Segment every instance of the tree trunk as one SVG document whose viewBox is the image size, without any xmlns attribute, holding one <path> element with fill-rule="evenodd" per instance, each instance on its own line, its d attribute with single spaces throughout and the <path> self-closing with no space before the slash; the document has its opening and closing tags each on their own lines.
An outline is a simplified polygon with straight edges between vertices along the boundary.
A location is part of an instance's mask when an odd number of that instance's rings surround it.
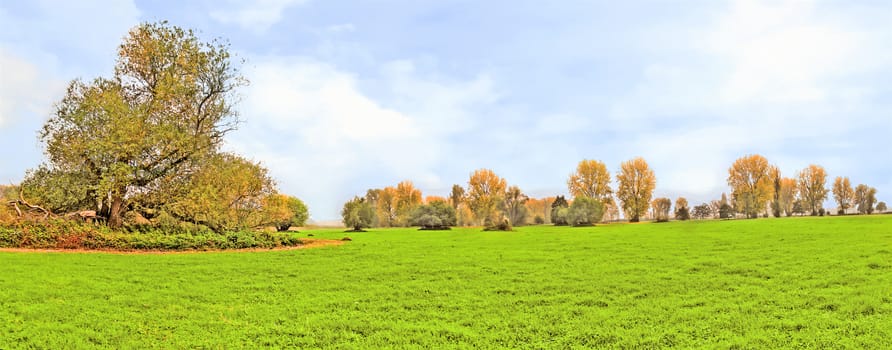
<svg viewBox="0 0 892 350">
<path fill-rule="evenodd" d="M 123 226 L 123 218 L 122 218 L 124 206 L 124 201 L 122 195 L 114 194 L 112 196 L 108 214 L 108 227 L 115 229 L 119 228 Z"/>
</svg>

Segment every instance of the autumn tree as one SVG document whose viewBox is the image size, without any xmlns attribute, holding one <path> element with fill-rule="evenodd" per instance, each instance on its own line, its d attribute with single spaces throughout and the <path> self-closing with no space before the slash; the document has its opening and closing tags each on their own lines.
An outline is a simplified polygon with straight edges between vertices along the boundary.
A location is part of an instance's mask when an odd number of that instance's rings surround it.
<svg viewBox="0 0 892 350">
<path fill-rule="evenodd" d="M 773 195 L 773 183 L 771 175 L 775 169 L 768 162 L 765 158 L 759 155 L 748 155 L 736 160 L 729 169 L 729 176 L 727 180 L 728 185 L 732 188 L 732 197 L 735 201 L 739 209 L 750 218 L 756 218 L 760 212 L 764 209 L 767 202 Z"/>
<path fill-rule="evenodd" d="M 522 192 L 518 186 L 510 186 L 505 194 L 504 201 L 504 207 L 505 213 L 513 226 L 524 225 L 527 217 L 528 213 L 525 203 L 529 200 L 529 197 L 522 193 Z"/>
<path fill-rule="evenodd" d="M 787 216 L 792 216 L 794 202 L 798 194 L 798 190 L 797 181 L 792 178 L 783 177 L 780 181 L 779 188 L 780 189 L 778 197 L 781 211 Z"/>
<path fill-rule="evenodd" d="M 100 78 L 87 82 L 76 80 L 71 82 L 52 116 L 45 124 L 39 135 L 49 160 L 34 174 L 55 179 L 35 180 L 50 183 L 67 182 L 74 186 L 68 204 L 77 203 L 76 207 L 94 207 L 111 227 L 121 227 L 123 214 L 137 195 L 156 190 L 165 177 L 187 177 L 196 160 L 216 152 L 223 141 L 223 136 L 236 127 L 236 113 L 232 103 L 235 90 L 246 83 L 232 63 L 227 46 L 217 41 L 203 42 L 192 32 L 162 22 L 140 25 L 131 30 L 119 48 L 114 74 L 111 78 Z"/>
<path fill-rule="evenodd" d="M 304 225 L 309 217 L 309 213 L 306 205 L 298 198 L 282 194 L 274 194 L 266 197 L 263 203 L 264 209 L 264 223 L 271 224 L 276 227 L 277 231 L 287 231 L 292 227 L 299 227 Z"/>
<path fill-rule="evenodd" d="M 549 223 L 551 219 L 551 204 L 554 200 L 554 197 L 547 197 L 540 199 L 530 198 L 525 204 L 527 208 L 528 213 L 533 216 L 533 221 L 536 223 Z"/>
<path fill-rule="evenodd" d="M 675 203 L 676 210 L 675 211 L 675 218 L 682 221 L 690 219 L 690 210 L 688 207 L 688 201 L 683 197 L 679 197 Z"/>
<path fill-rule="evenodd" d="M 182 221 L 204 225 L 218 232 L 246 229 L 268 223 L 264 218 L 264 206 L 272 204 L 267 201 L 267 197 L 275 194 L 274 183 L 265 168 L 260 165 L 233 154 L 223 153 L 212 156 L 201 162 L 201 166 L 184 183 L 167 187 L 162 193 L 174 194 L 166 199 L 154 199 L 140 198 L 139 202 L 162 202 L 158 207 L 162 211 Z"/>
<path fill-rule="evenodd" d="M 823 201 L 826 199 L 828 192 L 826 188 L 826 172 L 823 167 L 816 165 L 810 165 L 799 173 L 798 188 L 804 205 L 811 213 L 812 216 L 817 215 L 822 206 Z"/>
<path fill-rule="evenodd" d="M 551 205 L 551 216 L 553 224 L 559 226 L 566 225 L 568 224 L 566 215 L 569 207 L 569 203 L 564 196 L 557 196 Z"/>
<path fill-rule="evenodd" d="M 492 170 L 486 169 L 478 169 L 471 174 L 468 184 L 467 196 L 467 200 L 469 207 L 474 213 L 479 222 L 485 224 L 501 221 L 500 215 L 507 186 L 506 180 L 496 175 Z"/>
<path fill-rule="evenodd" d="M 380 189 L 369 189 L 366 194 L 365 199 L 368 203 L 375 211 L 375 222 L 370 225 L 374 226 L 387 227 L 392 227 L 397 225 L 397 219 L 398 215 L 397 208 L 397 197 L 396 188 L 388 186 Z"/>
<path fill-rule="evenodd" d="M 455 184 L 452 187 L 450 194 L 448 198 L 450 203 L 454 209 L 458 210 L 459 206 L 464 202 L 465 192 L 464 188 L 461 185 Z"/>
<path fill-rule="evenodd" d="M 583 196 L 576 196 L 567 211 L 566 217 L 568 224 L 575 226 L 591 226 L 601 221 L 604 214 L 604 207 L 602 203 L 596 199 Z"/>
<path fill-rule="evenodd" d="M 570 175 L 567 183 L 569 192 L 573 197 L 582 196 L 600 200 L 604 200 L 612 194 L 610 186 L 611 176 L 606 166 L 603 162 L 596 160 L 583 160 L 577 166 L 576 172 Z"/>
<path fill-rule="evenodd" d="M 375 209 L 366 198 L 357 196 L 345 203 L 341 213 L 343 222 L 346 227 L 351 228 L 351 231 L 358 232 L 362 232 L 364 228 L 372 227 L 375 221 Z"/>
<path fill-rule="evenodd" d="M 773 166 L 770 169 L 769 174 L 772 184 L 772 200 L 770 205 L 773 217 L 781 217 L 783 212 L 781 200 L 781 190 L 782 178 L 779 167 Z"/>
<path fill-rule="evenodd" d="M 617 176 L 618 188 L 617 193 L 617 197 L 622 203 L 622 207 L 631 222 L 638 222 L 641 216 L 647 213 L 656 183 L 656 179 L 654 173 L 649 167 L 644 159 L 639 157 L 622 163 L 620 172 Z"/>
<path fill-rule="evenodd" d="M 847 209 L 852 208 L 852 202 L 854 199 L 854 191 L 848 177 L 836 177 L 833 184 L 832 189 L 833 196 L 839 207 L 839 214 L 845 214 Z"/>
<path fill-rule="evenodd" d="M 863 184 L 859 184 L 855 189 L 854 194 L 854 202 L 856 206 L 859 213 L 864 214 L 872 214 L 874 209 L 874 205 L 876 202 L 876 196 L 877 190 L 874 188 Z"/>
<path fill-rule="evenodd" d="M 887 205 L 885 202 L 882 201 L 876 204 L 876 212 L 880 213 L 884 213 L 888 210 Z"/>
<path fill-rule="evenodd" d="M 395 190 L 395 199 L 396 221 L 397 225 L 402 226 L 409 226 L 409 216 L 414 209 L 422 204 L 422 194 L 420 190 L 416 189 L 411 181 L 403 181 L 398 183 Z"/>
<path fill-rule="evenodd" d="M 672 201 L 668 198 L 657 198 L 653 200 L 652 205 L 654 215 L 654 219 L 658 222 L 669 222 L 669 214 L 671 209 Z"/>
</svg>

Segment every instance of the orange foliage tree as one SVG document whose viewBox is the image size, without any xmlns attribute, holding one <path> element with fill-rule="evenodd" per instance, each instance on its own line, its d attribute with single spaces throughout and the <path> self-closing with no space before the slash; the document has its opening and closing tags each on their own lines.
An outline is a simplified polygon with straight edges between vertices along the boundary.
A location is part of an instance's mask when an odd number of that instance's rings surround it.
<svg viewBox="0 0 892 350">
<path fill-rule="evenodd" d="M 824 168 L 818 165 L 810 165 L 799 173 L 799 177 L 798 186 L 801 198 L 807 208 L 811 210 L 811 215 L 817 215 L 820 208 L 822 208 L 822 202 L 827 198 L 828 190 L 825 188 L 827 175 Z"/>
<path fill-rule="evenodd" d="M 765 209 L 767 201 L 772 197 L 774 185 L 771 176 L 774 169 L 762 155 L 749 155 L 736 160 L 729 169 L 729 175 L 727 182 L 732 190 L 732 197 L 736 204 L 738 209 L 751 218 L 757 217 L 760 212 Z"/>
</svg>

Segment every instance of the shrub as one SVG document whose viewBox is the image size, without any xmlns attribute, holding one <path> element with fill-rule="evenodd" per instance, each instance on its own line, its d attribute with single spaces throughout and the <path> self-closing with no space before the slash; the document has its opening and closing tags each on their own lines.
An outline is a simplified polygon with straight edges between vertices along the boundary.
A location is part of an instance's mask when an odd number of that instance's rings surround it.
<svg viewBox="0 0 892 350">
<path fill-rule="evenodd" d="M 112 230 L 106 227 L 70 220 L 52 219 L 44 222 L 22 222 L 11 225 L 0 226 L 0 247 L 46 249 L 102 249 L 125 250 L 197 250 L 220 249 L 267 248 L 285 246 L 293 246 L 302 244 L 295 233 L 238 231 L 219 234 L 209 230 L 189 232 L 168 233 L 158 229 L 147 229 L 133 232 Z"/>
<path fill-rule="evenodd" d="M 595 199 L 582 196 L 578 196 L 574 200 L 567 213 L 566 220 L 569 224 L 576 226 L 591 226 L 598 222 L 603 218 L 604 212 L 604 207 L 602 203 Z"/>
<path fill-rule="evenodd" d="M 543 217 L 539 215 L 536 215 L 533 220 L 535 224 L 540 225 L 545 223 L 545 221 Z"/>
<path fill-rule="evenodd" d="M 429 204 L 418 206 L 410 215 L 410 224 L 414 226 L 421 226 L 421 229 L 428 230 L 442 230 L 449 229 L 450 226 L 455 226 L 457 222 L 455 209 L 444 201 L 434 201 Z"/>
</svg>

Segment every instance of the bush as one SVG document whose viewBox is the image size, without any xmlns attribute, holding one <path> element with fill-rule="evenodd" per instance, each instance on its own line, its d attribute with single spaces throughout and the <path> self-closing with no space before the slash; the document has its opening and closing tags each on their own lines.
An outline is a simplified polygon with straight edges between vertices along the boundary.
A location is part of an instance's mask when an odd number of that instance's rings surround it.
<svg viewBox="0 0 892 350">
<path fill-rule="evenodd" d="M 580 196 L 575 198 L 567 213 L 566 219 L 567 223 L 576 226 L 591 226 L 603 219 L 604 207 L 599 200 L 586 197 Z"/>
<path fill-rule="evenodd" d="M 540 225 L 545 223 L 545 221 L 543 217 L 539 215 L 536 215 L 533 220 L 535 224 Z"/>
<path fill-rule="evenodd" d="M 410 213 L 410 224 L 414 226 L 420 226 L 424 230 L 446 230 L 451 226 L 455 226 L 457 222 L 455 209 L 444 201 L 435 201 L 429 204 L 420 206 Z"/>
<path fill-rule="evenodd" d="M 499 220 L 494 220 L 486 219 L 484 231 L 514 231 L 510 221 L 507 217 L 504 217 Z"/>
<path fill-rule="evenodd" d="M 23 222 L 12 225 L 0 226 L 0 247 L 11 248 L 55 249 L 100 249 L 123 250 L 209 250 L 224 249 L 269 248 L 300 245 L 301 243 L 296 234 L 290 233 L 239 231 L 219 234 L 206 229 L 192 232 L 169 233 L 158 229 L 147 229 L 133 232 L 112 230 L 106 227 L 70 220 L 52 219 L 45 222 Z"/>
</svg>

